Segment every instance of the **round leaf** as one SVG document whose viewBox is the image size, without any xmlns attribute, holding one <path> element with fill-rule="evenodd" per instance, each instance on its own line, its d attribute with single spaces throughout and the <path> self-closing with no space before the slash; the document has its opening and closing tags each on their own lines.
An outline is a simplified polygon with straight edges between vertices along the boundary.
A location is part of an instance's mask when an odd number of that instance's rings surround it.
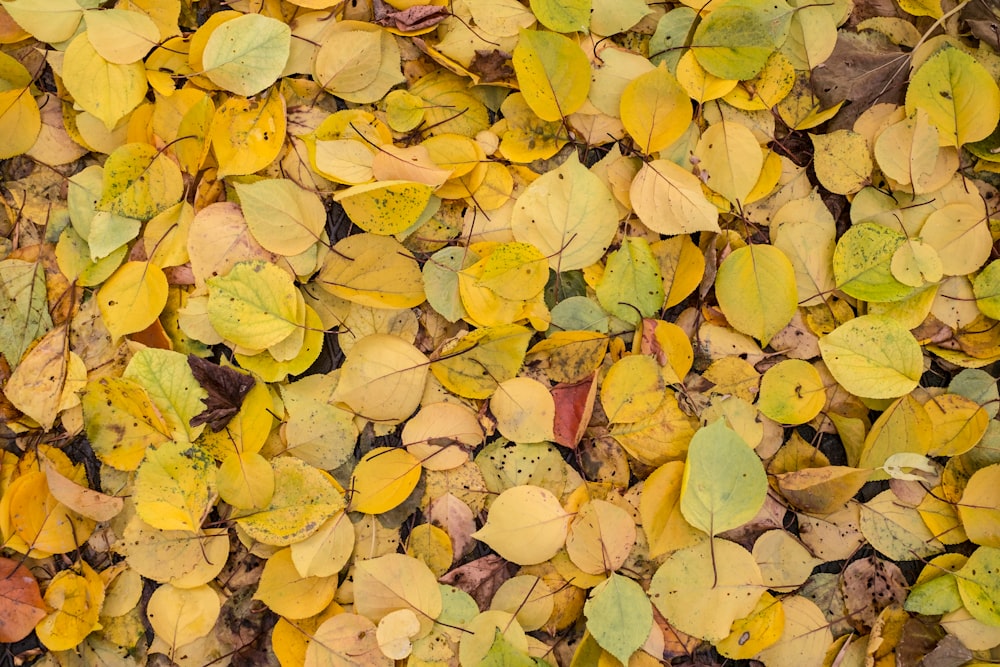
<svg viewBox="0 0 1000 667">
<path fill-rule="evenodd" d="M 221 88 L 245 97 L 255 95 L 274 83 L 284 70 L 291 46 L 291 30 L 287 24 L 260 14 L 250 13 L 225 22 L 213 30 L 204 48 L 202 63 L 206 74 L 210 80 Z"/>
<path fill-rule="evenodd" d="M 919 345 L 911 333 L 896 320 L 881 316 L 867 315 L 849 321 L 822 338 L 819 343 L 823 359 L 832 374 L 839 384 L 853 394 L 868 398 L 893 398 L 909 393 L 918 385 L 923 369 L 923 356 Z"/>
</svg>

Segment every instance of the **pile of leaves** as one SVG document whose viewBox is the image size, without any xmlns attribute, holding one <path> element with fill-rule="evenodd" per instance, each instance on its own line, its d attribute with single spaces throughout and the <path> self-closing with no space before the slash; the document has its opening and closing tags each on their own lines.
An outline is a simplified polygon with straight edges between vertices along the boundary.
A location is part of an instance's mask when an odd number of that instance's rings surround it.
<svg viewBox="0 0 1000 667">
<path fill-rule="evenodd" d="M 1000 400 L 1000 278 L 997 173 L 1000 169 L 998 17 L 984 0 L 709 0 L 434 0 L 353 0 L 0 0 L 0 154 L 3 178 L 0 256 L 0 406 L 4 443 L 0 465 L 0 637 L 7 662 L 53 665 L 581 665 L 713 664 L 751 659 L 767 665 L 982 665 L 1000 659 Z"/>
</svg>

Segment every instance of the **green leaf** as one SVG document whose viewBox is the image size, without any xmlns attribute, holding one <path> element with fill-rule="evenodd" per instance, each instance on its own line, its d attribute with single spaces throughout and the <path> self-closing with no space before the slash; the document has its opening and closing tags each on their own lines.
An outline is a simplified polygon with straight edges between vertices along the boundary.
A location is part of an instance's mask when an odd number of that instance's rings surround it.
<svg viewBox="0 0 1000 667">
<path fill-rule="evenodd" d="M 736 331 L 758 338 L 765 347 L 774 335 L 786 326 L 792 318 L 797 308 L 797 291 L 794 267 L 781 250 L 770 245 L 750 245 L 736 250 L 725 259 L 719 268 L 716 280 L 716 295 L 719 305 L 730 324 Z"/>
<path fill-rule="evenodd" d="M 53 323 L 48 308 L 44 269 L 40 263 L 13 259 L 7 259 L 0 262 L 0 353 L 4 356 L 11 367 L 15 367 L 28 347 L 52 328 Z"/>
<path fill-rule="evenodd" d="M 889 302 L 902 300 L 913 292 L 913 288 L 900 282 L 892 275 L 891 266 L 893 254 L 907 241 L 902 233 L 880 224 L 863 222 L 853 226 L 839 239 L 833 255 L 833 269 L 837 288 L 856 298 L 874 302 Z"/>
<path fill-rule="evenodd" d="M 538 22 L 550 30 L 560 33 L 587 32 L 590 23 L 591 5 L 591 0 L 530 0 L 530 7 Z"/>
<path fill-rule="evenodd" d="M 593 589 L 584 609 L 587 620 L 587 628 L 599 645 L 623 664 L 628 664 L 630 656 L 645 643 L 653 624 L 652 608 L 648 597 L 639 584 L 633 580 L 616 573 L 612 573 L 608 578 Z"/>
<path fill-rule="evenodd" d="M 683 475 L 680 508 L 685 520 L 712 536 L 744 524 L 754 517 L 763 505 L 768 489 L 767 479 L 761 460 L 745 441 L 720 419 L 696 432 L 690 443 Z"/>
<path fill-rule="evenodd" d="M 255 95 L 268 87 L 281 75 L 289 56 L 291 44 L 291 30 L 286 23 L 258 14 L 250 13 L 225 22 L 213 31 L 205 45 L 202 62 L 206 74 L 211 81 L 222 88 L 238 95 L 249 96 Z"/>
<path fill-rule="evenodd" d="M 775 48 L 774 39 L 762 15 L 742 6 L 722 6 L 708 14 L 697 27 L 691 43 L 693 53 L 704 69 L 711 74 L 722 79 L 744 80 L 751 78 L 761 71 Z"/>
<path fill-rule="evenodd" d="M 850 320 L 819 340 L 821 354 L 832 375 L 848 391 L 864 398 L 894 398 L 909 393 L 918 385 L 923 369 L 923 359 L 920 346 L 911 333 L 896 320 L 881 316 L 867 315 Z"/>
<path fill-rule="evenodd" d="M 501 631 L 497 628 L 493 643 L 485 657 L 478 663 L 478 667 L 531 667 L 537 663 L 531 657 L 519 650 L 509 641 L 505 637 Z"/>
<path fill-rule="evenodd" d="M 238 263 L 224 276 L 217 276 L 206 281 L 209 289 L 208 315 L 212 325 L 222 337 L 240 346 L 253 350 L 263 350 L 282 341 L 290 335 L 301 325 L 299 312 L 303 297 L 296 289 L 289 274 L 275 265 L 262 261 L 247 261 Z"/>
<path fill-rule="evenodd" d="M 609 256 L 604 273 L 596 289 L 598 300 L 608 312 L 627 322 L 637 323 L 641 317 L 652 317 L 662 308 L 665 297 L 662 278 L 658 262 L 645 239 L 634 237 L 627 237 L 622 242 L 621 247 Z"/>
<path fill-rule="evenodd" d="M 191 442 L 202 432 L 203 426 L 191 427 L 190 420 L 205 410 L 205 405 L 201 400 L 209 395 L 197 382 L 185 355 L 174 351 L 151 348 L 145 348 L 136 352 L 123 373 L 123 377 L 135 381 L 143 387 L 171 430 L 173 439 L 183 442 Z"/>
</svg>

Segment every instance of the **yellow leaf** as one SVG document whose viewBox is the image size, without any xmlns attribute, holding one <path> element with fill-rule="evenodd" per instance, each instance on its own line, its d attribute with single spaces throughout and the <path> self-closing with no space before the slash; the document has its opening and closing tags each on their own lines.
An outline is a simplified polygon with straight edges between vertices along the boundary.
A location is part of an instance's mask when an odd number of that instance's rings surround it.
<svg viewBox="0 0 1000 667">
<path fill-rule="evenodd" d="M 780 603 L 784 611 L 784 627 L 780 637 L 773 643 L 754 657 L 768 664 L 780 665 L 787 664 L 822 664 L 833 638 L 829 622 L 822 611 L 813 601 L 800 595 L 792 595 L 782 599 Z"/>
<path fill-rule="evenodd" d="M 39 108 L 27 87 L 0 91 L 0 159 L 7 159 L 27 152 L 35 143 L 42 128 L 41 116 Z"/>
<path fill-rule="evenodd" d="M 984 436 L 990 423 L 990 418 L 986 410 L 976 402 L 958 394 L 949 393 L 932 398 L 924 406 L 933 426 L 933 435 L 930 448 L 926 453 L 932 456 L 958 456 L 970 450 L 977 445 Z"/>
<path fill-rule="evenodd" d="M 402 609 L 412 610 L 417 616 L 420 624 L 419 636 L 424 636 L 430 631 L 434 621 L 441 614 L 443 605 L 441 590 L 433 573 L 422 561 L 402 554 L 392 553 L 383 556 L 357 562 L 354 575 L 355 607 L 357 612 L 374 621 L 379 621 L 391 612 Z"/>
<path fill-rule="evenodd" d="M 168 292 L 167 280 L 163 272 L 158 266 L 145 262 L 127 262 L 118 269 L 102 286 L 97 295 L 102 318 L 113 337 L 118 338 L 124 335 L 143 330 L 156 321 L 166 304 Z"/>
<path fill-rule="evenodd" d="M 957 508 L 967 535 L 973 543 L 987 547 L 1000 548 L 1000 503 L 997 499 L 996 490 L 1000 481 L 1000 465 L 995 464 L 977 470 L 969 479 Z"/>
<path fill-rule="evenodd" d="M 380 27 L 371 23 L 351 20 L 340 20 L 327 34 L 327 39 L 316 54 L 313 72 L 315 81 L 326 90 L 347 101 L 362 104 L 376 102 L 386 95 L 392 87 L 404 80 L 400 70 L 400 52 L 394 36 Z"/>
<path fill-rule="evenodd" d="M 781 250 L 769 245 L 752 245 L 740 248 L 731 253 L 720 266 L 716 280 L 716 296 L 720 306 L 731 326 L 740 332 L 758 339 L 765 347 L 773 336 L 788 324 L 797 309 L 797 294 L 794 269 L 791 263 Z"/>
<path fill-rule="evenodd" d="M 589 331 L 557 331 L 533 346 L 528 352 L 526 360 L 535 366 L 545 371 L 549 379 L 555 382 L 571 384 L 585 380 L 599 367 L 606 353 L 608 345 L 608 337 L 600 333 Z"/>
<path fill-rule="evenodd" d="M 908 115 L 922 108 L 928 115 L 931 123 L 938 129 L 941 146 L 960 146 L 965 143 L 978 141 L 990 135 L 1000 119 L 1000 90 L 993 76 L 972 56 L 957 48 L 946 46 L 935 53 L 921 64 L 912 76 L 906 92 L 906 110 Z"/>
<path fill-rule="evenodd" d="M 27 352 L 8 379 L 3 388 L 3 395 L 19 410 L 38 422 L 44 429 L 51 429 L 59 413 L 68 376 L 69 330 L 67 326 L 60 326 L 48 332 Z"/>
<path fill-rule="evenodd" d="M 66 49 L 63 67 L 62 81 L 78 105 L 102 121 L 109 131 L 144 100 L 147 89 L 146 69 L 141 61 L 128 64 L 113 64 L 99 55 L 85 32 L 77 36 Z"/>
<path fill-rule="evenodd" d="M 588 266 L 599 260 L 607 250 L 617 231 L 618 223 L 618 212 L 612 195 L 598 177 L 580 163 L 574 155 L 556 169 L 547 172 L 530 184 L 517 199 L 511 221 L 512 232 L 518 241 L 532 244 L 548 258 L 549 266 L 559 273 Z"/>
<path fill-rule="evenodd" d="M 722 656 L 734 659 L 750 659 L 762 650 L 776 643 L 781 636 L 785 622 L 784 608 L 781 601 L 768 592 L 764 592 L 751 613 L 745 617 L 735 621 L 729 635 L 714 644 Z"/>
<path fill-rule="evenodd" d="M 662 465 L 653 471 L 644 481 L 640 498 L 639 510 L 643 528 L 649 542 L 650 554 L 654 557 L 691 546 L 704 539 L 705 535 L 687 522 L 680 511 L 680 501 L 681 487 L 684 465 L 683 461 L 672 461 Z"/>
<path fill-rule="evenodd" d="M 407 181 L 379 181 L 374 183 L 356 186 L 339 191 L 334 197 L 335 201 L 340 202 L 351 221 L 367 232 L 387 236 L 403 234 L 424 219 L 426 209 L 431 206 L 433 187 L 425 184 Z"/>
<path fill-rule="evenodd" d="M 84 14 L 83 7 L 74 0 L 3 0 L 2 6 L 14 21 L 38 40 L 46 42 L 62 42 L 73 37 Z"/>
<path fill-rule="evenodd" d="M 709 541 L 671 553 L 657 570 L 650 583 L 648 593 L 652 602 L 671 625 L 683 632 L 712 641 L 720 640 L 729 635 L 733 622 L 752 613 L 765 589 L 760 571 L 751 554 L 739 545 L 719 538 L 713 538 Z"/>
<path fill-rule="evenodd" d="M 148 450 L 136 473 L 134 499 L 138 515 L 148 524 L 162 530 L 184 530 L 197 532 L 215 500 L 215 481 L 216 471 L 213 460 L 201 449 L 186 443 L 165 443 L 154 449 Z"/>
<path fill-rule="evenodd" d="M 586 100 L 590 85 L 590 67 L 586 56 L 580 46 L 568 38 L 558 34 L 545 31 L 520 30 L 518 43 L 513 52 L 512 62 L 522 91 L 528 104 L 539 118 L 549 121 L 557 121 L 579 110 Z"/>
<path fill-rule="evenodd" d="M 453 560 L 453 545 L 448 533 L 433 524 L 426 523 L 415 526 L 409 535 L 406 546 L 406 554 L 423 561 L 436 576 L 440 577 L 446 574 L 451 567 Z"/>
<path fill-rule="evenodd" d="M 217 474 L 217 484 L 219 496 L 223 501 L 238 509 L 263 509 L 270 504 L 274 491 L 274 473 L 269 462 L 257 452 L 231 452 L 223 459 Z"/>
<path fill-rule="evenodd" d="M 331 399 L 343 404 L 360 416 L 375 421 L 398 422 L 410 416 L 419 405 L 427 375 L 428 358 L 415 347 L 400 337 L 389 334 L 370 334 L 356 343 L 341 370 L 340 379 Z"/>
<path fill-rule="evenodd" d="M 147 220 L 176 203 L 182 198 L 184 187 L 180 171 L 177 164 L 148 144 L 130 143 L 116 149 L 108 158 L 104 165 L 102 195 L 97 208 L 119 215 L 143 220 Z"/>
<path fill-rule="evenodd" d="M 17 539 L 11 542 L 11 546 L 32 556 L 68 553 L 85 542 L 93 530 L 95 522 L 72 511 L 56 499 L 49 490 L 46 475 L 38 470 L 20 475 L 12 484 L 4 496 L 4 508 L 9 510 L 10 529 L 4 531 Z"/>
<path fill-rule="evenodd" d="M 693 420 L 682 411 L 674 392 L 667 390 L 659 406 L 653 414 L 646 418 L 633 423 L 614 425 L 611 430 L 612 435 L 631 456 L 648 465 L 659 466 L 671 460 L 682 459 L 695 432 Z"/>
<path fill-rule="evenodd" d="M 766 416 L 782 424 L 803 424 L 813 419 L 823 409 L 827 398 L 822 379 L 814 367 L 806 361 L 795 359 L 787 359 L 766 370 L 761 380 L 757 407 Z"/>
<path fill-rule="evenodd" d="M 629 512 L 619 506 L 603 500 L 594 499 L 584 504 L 578 511 L 570 526 L 566 542 L 566 550 L 572 562 L 584 572 L 591 574 L 605 574 L 613 572 L 621 568 L 632 551 L 636 537 L 636 526 Z"/>
<path fill-rule="evenodd" d="M 667 69 L 664 63 L 659 67 L 632 80 L 622 92 L 620 106 L 622 123 L 642 153 L 651 154 L 660 151 L 676 141 L 686 132 L 692 118 L 692 109 L 689 96 L 674 76 Z"/>
<path fill-rule="evenodd" d="M 555 595 L 544 580 L 532 574 L 522 574 L 507 580 L 497 589 L 490 604 L 490 609 L 503 611 L 514 615 L 518 623 L 525 631 L 532 631 L 542 628 L 550 618 L 555 610 Z"/>
<path fill-rule="evenodd" d="M 137 469 L 148 447 L 158 445 L 171 439 L 170 429 L 162 419 L 143 388 L 133 381 L 120 378 L 101 378 L 89 383 L 82 397 L 82 403 L 87 436 L 98 458 L 104 463 L 119 470 L 130 471 Z"/>
<path fill-rule="evenodd" d="M 711 74 L 702 67 L 695 56 L 693 50 L 687 50 L 681 57 L 677 65 L 676 75 L 678 81 L 690 98 L 700 103 L 722 98 L 737 87 L 738 81 L 730 79 L 722 79 Z"/>
<path fill-rule="evenodd" d="M 325 521 L 316 532 L 305 539 L 294 543 L 290 547 L 292 560 L 299 574 L 306 577 L 312 576 L 323 577 L 336 575 L 352 558 L 356 537 L 353 525 L 345 512 L 340 512 Z"/>
<path fill-rule="evenodd" d="M 600 398 L 610 423 L 633 423 L 650 417 L 663 400 L 667 383 L 664 378 L 661 365 L 652 357 L 644 355 L 629 355 L 614 363 L 608 371 L 601 385 Z"/>
<path fill-rule="evenodd" d="M 284 145 L 286 134 L 286 119 L 284 98 L 276 88 L 272 88 L 264 99 L 231 96 L 220 105 L 213 118 L 209 133 L 211 144 L 218 162 L 218 177 L 256 173 L 269 165 L 278 157 Z"/>
<path fill-rule="evenodd" d="M 353 662 L 378 667 L 392 667 L 396 662 L 382 653 L 378 643 L 376 625 L 364 616 L 351 613 L 340 613 L 326 620 L 316 628 L 304 652 L 304 666 L 309 667 L 319 667 Z M 302 638 L 302 630 L 297 628 L 292 636 Z"/>
<path fill-rule="evenodd" d="M 378 308 L 408 308 L 419 305 L 425 300 L 422 275 L 419 267 L 411 254 L 394 238 L 365 233 L 351 235 L 338 242 L 327 256 L 316 280 L 319 285 L 332 294 L 362 305 Z"/>
<path fill-rule="evenodd" d="M 215 625 L 221 608 L 220 596 L 214 589 L 207 585 L 183 589 L 164 583 L 153 592 L 146 606 L 146 616 L 158 639 L 163 640 L 170 648 L 177 648 L 207 635 Z"/>
<path fill-rule="evenodd" d="M 832 192 L 845 195 L 856 193 L 870 183 L 873 164 L 867 141 L 864 136 L 850 130 L 839 130 L 830 133 L 809 135 L 814 147 L 814 158 L 817 178 L 824 187 Z"/>
<path fill-rule="evenodd" d="M 381 447 L 372 450 L 361 459 L 355 468 L 351 480 L 351 501 L 349 509 L 370 514 L 380 514 L 388 511 L 401 504 L 410 495 L 420 478 L 422 470 L 419 460 L 404 449 Z"/>
<path fill-rule="evenodd" d="M 916 387 L 923 371 L 922 353 L 919 345 L 911 333 L 895 320 L 873 315 L 867 315 L 848 321 L 820 340 L 819 344 L 823 359 L 837 382 L 852 393 L 865 398 L 892 398 L 909 393 Z"/>
<path fill-rule="evenodd" d="M 45 647 L 52 651 L 64 651 L 76 648 L 93 630 L 101 628 L 98 619 L 105 596 L 104 585 L 99 575 L 86 563 L 82 562 L 79 566 L 82 574 L 78 574 L 72 570 L 64 570 L 56 574 L 49 583 L 44 596 L 45 603 L 54 611 L 40 621 L 36 627 L 38 638 Z"/>
<path fill-rule="evenodd" d="M 636 214 L 646 227 L 655 232 L 666 235 L 688 234 L 700 231 L 717 232 L 719 211 L 706 197 L 702 189 L 701 181 L 689 171 L 668 160 L 653 160 L 643 165 L 630 186 L 630 198 Z"/>
<path fill-rule="evenodd" d="M 326 211 L 320 198 L 314 193 L 306 191 L 289 179 L 267 179 L 248 184 L 236 184 L 235 188 L 239 198 L 241 208 L 249 229 L 261 246 L 270 251 L 283 255 L 294 255 L 305 251 L 319 240 L 326 222 Z"/>
<path fill-rule="evenodd" d="M 842 466 L 825 466 L 780 473 L 776 476 L 778 489 L 792 506 L 805 512 L 819 516 L 830 514 L 842 508 L 860 489 L 869 479 L 871 471 L 867 468 L 859 469 Z"/>
<path fill-rule="evenodd" d="M 936 251 L 941 263 L 941 269 L 945 275 L 965 275 L 977 271 L 989 259 L 992 242 L 987 215 L 981 206 L 976 206 L 965 203 L 953 203 L 945 205 L 931 213 L 920 230 L 921 240 Z"/>
<path fill-rule="evenodd" d="M 553 427 L 555 416 L 555 404 L 552 396 L 544 385 L 536 380 L 525 377 L 517 377 L 500 383 L 490 401 L 490 408 L 497 421 L 497 428 L 503 436 L 514 442 L 527 443 L 549 441 L 554 438 Z"/>
<path fill-rule="evenodd" d="M 160 31 L 151 18 L 141 13 L 124 9 L 110 8 L 85 13 L 84 18 L 90 43 L 98 54 L 110 63 L 122 65 L 133 63 L 145 57 L 160 40 Z"/>
<path fill-rule="evenodd" d="M 703 133 L 695 150 L 695 154 L 700 161 L 698 165 L 707 179 L 706 183 L 712 190 L 725 198 L 736 206 L 745 201 L 757 182 L 764 164 L 763 154 L 752 132 L 743 124 L 732 122 L 719 122 L 708 127 Z"/>
<path fill-rule="evenodd" d="M 275 490 L 269 505 L 265 509 L 236 513 L 236 523 L 252 538 L 273 546 L 286 546 L 306 538 L 317 531 L 323 522 L 345 508 L 344 498 L 329 475 L 293 457 L 279 457 L 272 460 L 275 478 Z"/>
<path fill-rule="evenodd" d="M 180 588 L 188 588 L 205 584 L 216 578 L 225 565 L 229 550 L 229 540 L 226 529 L 212 529 L 193 534 L 187 531 L 162 531 L 144 523 L 137 515 L 128 522 L 123 532 L 122 551 L 130 567 L 147 579 L 162 583 L 171 583 Z"/>
<path fill-rule="evenodd" d="M 471 535 L 487 544 L 505 559 L 520 565 L 528 565 L 540 563 L 553 557 L 565 544 L 570 515 L 565 512 L 555 495 L 545 488 L 529 485 L 511 487 L 500 494 L 491 504 L 486 525 Z"/>
<path fill-rule="evenodd" d="M 253 600 L 259 600 L 274 612 L 287 619 L 302 619 L 318 614 L 332 602 L 337 589 L 337 576 L 320 577 L 300 575 L 293 562 L 290 548 L 284 548 L 268 558 L 261 573 L 257 588 L 253 596 Z"/>
</svg>

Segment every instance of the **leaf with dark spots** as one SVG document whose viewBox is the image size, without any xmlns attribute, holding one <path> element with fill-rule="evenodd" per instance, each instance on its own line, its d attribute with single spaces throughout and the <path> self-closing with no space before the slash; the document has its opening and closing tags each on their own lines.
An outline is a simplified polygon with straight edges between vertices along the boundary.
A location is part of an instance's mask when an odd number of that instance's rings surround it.
<svg viewBox="0 0 1000 667">
<path fill-rule="evenodd" d="M 193 354 L 188 354 L 188 363 L 196 380 L 208 393 L 208 397 L 202 399 L 206 406 L 205 410 L 192 418 L 190 422 L 192 427 L 207 423 L 216 432 L 221 431 L 239 411 L 244 399 L 255 383 L 254 378 L 241 372 L 212 363 Z"/>
<path fill-rule="evenodd" d="M 403 10 L 396 10 L 381 0 L 374 0 L 374 11 L 375 19 L 373 23 L 404 32 L 413 32 L 427 30 L 435 26 L 450 15 L 449 10 L 445 7 L 434 5 L 415 5 Z"/>
</svg>

